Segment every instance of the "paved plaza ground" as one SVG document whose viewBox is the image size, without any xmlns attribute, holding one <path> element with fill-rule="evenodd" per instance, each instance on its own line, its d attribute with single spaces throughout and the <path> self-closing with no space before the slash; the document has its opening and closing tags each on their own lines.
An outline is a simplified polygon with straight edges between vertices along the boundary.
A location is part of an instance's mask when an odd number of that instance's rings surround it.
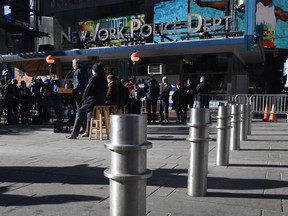
<svg viewBox="0 0 288 216">
<path fill-rule="evenodd" d="M 288 123 L 284 120 L 279 120 L 275 122 L 263 122 L 253 118 L 252 127 L 252 134 L 248 136 L 248 141 L 241 141 L 241 149 L 237 151 L 230 151 L 229 167 L 216 166 L 216 122 L 209 127 L 209 135 L 208 180 L 207 195 L 203 197 L 192 197 L 187 195 L 187 181 L 190 144 L 186 139 L 189 135 L 189 129 L 187 125 L 177 125 L 173 123 L 162 125 L 148 125 L 148 141 L 152 142 L 153 147 L 147 151 L 147 167 L 153 171 L 152 177 L 147 181 L 146 210 L 148 216 L 288 216 Z M 104 170 L 110 167 L 111 157 L 111 152 L 103 146 L 107 140 L 100 141 L 81 138 L 74 140 L 67 140 L 64 133 L 53 133 L 53 126 L 16 126 L 0 125 L 0 216 L 102 216 L 109 215 L 109 180 L 104 175 Z"/>
</svg>

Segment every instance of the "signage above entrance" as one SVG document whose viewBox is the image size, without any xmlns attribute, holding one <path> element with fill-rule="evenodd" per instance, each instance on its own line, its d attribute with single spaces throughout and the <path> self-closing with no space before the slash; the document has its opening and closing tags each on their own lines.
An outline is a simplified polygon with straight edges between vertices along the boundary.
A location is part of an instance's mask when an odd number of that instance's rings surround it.
<svg viewBox="0 0 288 216">
<path fill-rule="evenodd" d="M 183 40 L 188 40 L 192 37 L 211 33 L 224 34 L 230 31 L 232 23 L 232 17 L 230 16 L 207 18 L 202 17 L 200 14 L 194 13 L 189 13 L 187 21 L 174 21 L 165 23 L 153 24 L 145 24 L 143 17 L 139 18 L 133 18 L 129 21 L 121 19 L 121 25 L 115 25 L 111 27 L 107 27 L 100 22 L 86 21 L 90 25 L 78 32 L 71 32 L 70 26 L 67 33 L 62 30 L 61 35 L 61 43 L 67 42 L 74 43 L 80 43 L 98 46 L 106 46 L 112 42 L 116 45 L 121 45 L 123 44 L 128 45 L 143 42 L 145 43 L 145 39 L 151 36 L 159 36 L 168 38 L 173 35 L 184 35 Z"/>
</svg>

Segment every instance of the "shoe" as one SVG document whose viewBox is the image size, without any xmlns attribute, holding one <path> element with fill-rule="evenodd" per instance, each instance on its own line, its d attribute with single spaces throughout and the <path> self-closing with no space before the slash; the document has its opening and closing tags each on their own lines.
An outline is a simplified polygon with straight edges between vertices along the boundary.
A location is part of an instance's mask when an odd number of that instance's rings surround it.
<svg viewBox="0 0 288 216">
<path fill-rule="evenodd" d="M 78 133 L 83 134 L 85 133 L 85 130 L 81 129 L 83 130 L 79 130 L 81 131 Z"/>
<path fill-rule="evenodd" d="M 83 133 L 81 137 L 86 137 L 90 136 L 86 133 L 84 133 L 84 135 Z"/>
<path fill-rule="evenodd" d="M 77 137 L 72 135 L 71 135 L 66 137 L 68 139 L 77 139 Z"/>
<path fill-rule="evenodd" d="M 179 123 L 181 121 L 177 120 L 176 123 Z"/>
</svg>

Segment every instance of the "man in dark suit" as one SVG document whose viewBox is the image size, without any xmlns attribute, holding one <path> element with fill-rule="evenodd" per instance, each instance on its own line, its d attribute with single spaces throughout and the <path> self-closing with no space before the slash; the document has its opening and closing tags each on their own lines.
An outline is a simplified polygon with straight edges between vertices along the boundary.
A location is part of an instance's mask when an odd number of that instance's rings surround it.
<svg viewBox="0 0 288 216">
<path fill-rule="evenodd" d="M 76 117 L 74 124 L 73 130 L 70 136 L 66 137 L 69 139 L 76 139 L 79 133 L 83 120 L 86 123 L 85 119 L 91 119 L 91 113 L 94 106 L 97 106 L 104 105 L 106 100 L 106 97 L 108 89 L 108 84 L 106 78 L 104 77 L 103 66 L 101 63 L 95 63 L 92 68 L 92 72 L 93 76 L 89 79 L 88 83 L 84 91 L 81 102 L 80 102 L 77 110 Z M 86 132 L 88 128 L 88 126 L 86 126 Z M 87 121 L 87 125 L 90 124 Z"/>
<path fill-rule="evenodd" d="M 89 75 L 87 71 L 84 66 L 84 65 L 81 64 L 79 59 L 74 59 L 72 60 L 73 76 L 73 101 L 75 101 L 75 103 L 73 105 L 73 113 L 72 120 L 74 121 L 76 113 L 76 109 L 77 110 L 79 105 L 82 100 L 82 97 L 86 86 L 89 79 Z M 82 125 L 83 130 L 81 131 L 85 131 L 86 127 L 86 123 Z"/>
</svg>

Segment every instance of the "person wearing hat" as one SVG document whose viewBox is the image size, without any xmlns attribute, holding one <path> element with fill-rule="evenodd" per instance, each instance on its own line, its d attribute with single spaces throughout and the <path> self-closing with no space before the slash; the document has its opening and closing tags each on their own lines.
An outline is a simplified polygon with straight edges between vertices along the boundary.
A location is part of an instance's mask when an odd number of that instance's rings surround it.
<svg viewBox="0 0 288 216">
<path fill-rule="evenodd" d="M 73 129 L 71 135 L 66 138 L 71 139 L 77 139 L 81 126 L 81 125 L 86 118 L 87 116 L 87 123 L 85 132 L 83 135 L 84 137 L 89 135 L 88 134 L 89 128 L 92 111 L 93 107 L 96 106 L 100 106 L 105 104 L 107 92 L 108 90 L 108 84 L 106 79 L 104 76 L 103 66 L 101 63 L 97 63 L 93 65 L 92 70 L 92 76 L 89 80 L 87 85 L 84 91 L 81 102 L 79 104 L 77 111 Z"/>
</svg>

